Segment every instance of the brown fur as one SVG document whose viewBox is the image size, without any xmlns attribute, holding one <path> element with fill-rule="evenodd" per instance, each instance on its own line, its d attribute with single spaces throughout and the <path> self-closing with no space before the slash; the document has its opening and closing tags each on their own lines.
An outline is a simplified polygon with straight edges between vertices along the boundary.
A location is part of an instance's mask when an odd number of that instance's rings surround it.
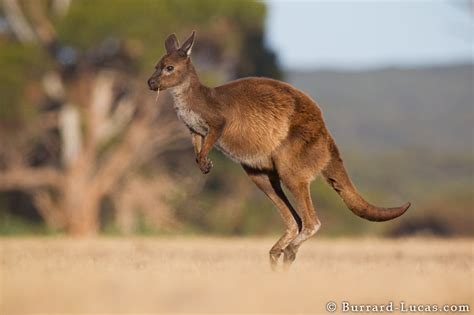
<svg viewBox="0 0 474 315">
<path fill-rule="evenodd" d="M 194 32 L 180 48 L 175 34 L 169 36 L 165 44 L 168 53 L 158 62 L 155 72 L 148 81 L 151 90 L 170 90 L 175 100 L 175 107 L 179 116 L 191 131 L 196 155 L 196 160 L 203 173 L 208 173 L 212 167 L 212 163 L 207 157 L 210 150 L 215 146 L 225 154 L 242 165 L 251 179 L 273 202 L 278 209 L 287 227 L 286 232 L 272 248 L 270 252 L 270 262 L 274 268 L 280 255 L 284 252 L 284 261 L 288 264 L 292 262 L 301 243 L 316 233 L 320 226 L 310 195 L 309 185 L 318 173 L 322 174 L 328 182 L 339 194 L 348 207 L 357 215 L 372 221 L 386 221 L 402 215 L 409 207 L 409 203 L 397 208 L 382 208 L 371 205 L 360 196 L 348 176 L 335 143 L 325 125 L 320 108 L 310 97 L 287 83 L 265 78 L 247 78 L 238 80 L 213 88 L 202 85 L 191 62 L 190 54 L 194 40 Z M 292 207 L 281 187 L 282 182 L 295 197 L 296 209 Z"/>
</svg>

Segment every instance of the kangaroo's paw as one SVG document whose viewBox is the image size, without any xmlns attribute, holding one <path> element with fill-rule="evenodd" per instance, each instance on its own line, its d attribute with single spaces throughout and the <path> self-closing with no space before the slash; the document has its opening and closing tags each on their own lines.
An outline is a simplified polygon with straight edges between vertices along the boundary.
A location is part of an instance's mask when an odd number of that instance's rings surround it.
<svg viewBox="0 0 474 315">
<path fill-rule="evenodd" d="M 211 160 L 207 159 L 203 159 L 199 161 L 199 167 L 202 173 L 205 174 L 209 173 L 213 166 L 213 164 Z"/>
</svg>

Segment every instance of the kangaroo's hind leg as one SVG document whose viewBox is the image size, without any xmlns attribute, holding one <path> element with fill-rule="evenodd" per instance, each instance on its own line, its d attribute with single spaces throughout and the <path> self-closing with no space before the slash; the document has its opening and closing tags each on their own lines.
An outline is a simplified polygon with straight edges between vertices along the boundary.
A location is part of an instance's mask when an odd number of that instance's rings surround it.
<svg viewBox="0 0 474 315">
<path fill-rule="evenodd" d="M 281 180 L 294 196 L 296 203 L 297 214 L 301 217 L 302 223 L 302 227 L 300 233 L 284 248 L 284 263 L 288 266 L 295 260 L 297 251 L 301 244 L 315 234 L 320 228 L 321 224 L 316 215 L 316 213 L 312 203 L 310 192 L 310 183 L 306 181 L 297 180 L 297 178 L 291 177 L 286 177 Z"/>
<path fill-rule="evenodd" d="M 277 208 L 286 226 L 286 231 L 278 241 L 274 245 L 271 249 L 269 254 L 270 262 L 272 269 L 275 270 L 279 258 L 284 249 L 298 234 L 301 227 L 301 220 L 285 195 L 282 189 L 279 178 L 276 172 L 272 171 L 263 171 L 250 168 L 246 166 L 242 166 L 252 181 L 270 198 Z"/>
</svg>

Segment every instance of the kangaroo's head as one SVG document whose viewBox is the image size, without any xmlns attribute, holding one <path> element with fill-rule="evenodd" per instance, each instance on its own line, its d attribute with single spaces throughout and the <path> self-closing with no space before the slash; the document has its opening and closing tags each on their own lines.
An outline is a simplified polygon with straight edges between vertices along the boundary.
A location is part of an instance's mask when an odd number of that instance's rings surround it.
<svg viewBox="0 0 474 315">
<path fill-rule="evenodd" d="M 182 83 L 188 78 L 190 71 L 192 67 L 190 59 L 191 51 L 194 43 L 195 35 L 195 31 L 193 31 L 189 38 L 180 46 L 177 38 L 175 34 L 169 35 L 165 42 L 166 53 L 155 66 L 155 71 L 149 79 L 148 82 L 149 88 L 154 91 L 163 90 L 180 85 Z"/>
</svg>

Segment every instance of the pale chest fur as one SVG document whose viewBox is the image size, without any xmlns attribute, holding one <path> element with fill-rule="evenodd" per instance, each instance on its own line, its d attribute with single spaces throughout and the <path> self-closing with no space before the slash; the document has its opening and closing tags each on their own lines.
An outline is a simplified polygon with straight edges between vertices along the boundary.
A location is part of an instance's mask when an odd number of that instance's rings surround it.
<svg viewBox="0 0 474 315">
<path fill-rule="evenodd" d="M 175 110 L 179 119 L 184 122 L 187 127 L 193 131 L 203 136 L 207 135 L 209 128 L 208 124 L 206 122 L 199 113 L 194 110 L 193 109 L 188 96 L 184 92 L 182 88 L 177 88 L 171 89 L 171 93 L 173 97 Z"/>
</svg>

